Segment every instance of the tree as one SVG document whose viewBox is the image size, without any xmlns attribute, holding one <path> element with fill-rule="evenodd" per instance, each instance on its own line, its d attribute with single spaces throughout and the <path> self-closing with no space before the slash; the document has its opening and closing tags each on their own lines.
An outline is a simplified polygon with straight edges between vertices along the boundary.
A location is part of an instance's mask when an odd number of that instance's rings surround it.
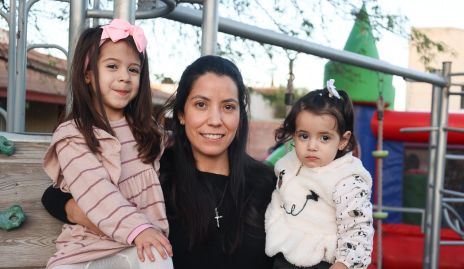
<svg viewBox="0 0 464 269">
<path fill-rule="evenodd" d="M 375 36 L 379 39 L 385 32 L 390 32 L 408 39 L 417 49 L 425 66 L 431 62 L 437 53 L 450 52 L 444 43 L 432 40 L 422 33 L 415 29 L 408 31 L 404 27 L 408 20 L 406 16 L 395 14 L 390 14 L 384 11 L 377 0 L 327 0 L 305 1 L 290 0 L 286 1 L 272 0 L 219 0 L 220 15 L 235 20 L 280 32 L 290 36 L 305 39 L 312 39 L 316 28 L 325 29 L 334 19 L 352 20 L 356 17 L 363 16 L 359 12 L 361 5 L 365 4 L 369 13 L 370 20 Z M 277 55 L 295 57 L 294 53 L 276 47 L 247 40 L 238 37 L 227 35 L 220 35 L 218 39 L 218 55 L 226 55 L 240 63 L 245 55 L 255 58 L 266 57 L 271 64 Z M 172 39 L 175 44 L 182 44 L 188 41 L 189 45 L 194 46 L 199 50 L 201 39 L 200 28 L 174 22 L 163 19 L 142 21 L 144 25 L 151 25 L 154 30 L 154 25 L 158 23 L 163 24 L 162 36 L 178 35 Z M 47 0 L 41 1 L 31 10 L 30 19 L 40 36 L 40 21 L 45 19 L 67 22 L 69 15 L 69 4 L 58 1 Z M 174 46 L 170 57 L 183 57 L 192 53 L 190 51 L 182 51 Z M 197 10 L 202 8 L 201 4 L 189 3 L 199 1 L 177 0 L 177 5 L 189 5 Z M 100 9 L 112 9 L 113 0 L 100 0 Z M 139 8 L 146 8 L 153 0 L 138 0 Z M 0 10 L 8 12 L 8 1 L 0 0 Z M 89 0 L 89 8 L 93 8 L 95 1 Z M 50 12 L 50 2 L 56 7 Z M 48 36 L 42 36 L 41 40 L 48 40 Z M 326 41 L 330 41 L 330 36 L 325 36 Z M 40 2 L 48 2 L 48 4 L 39 5 Z"/>
</svg>

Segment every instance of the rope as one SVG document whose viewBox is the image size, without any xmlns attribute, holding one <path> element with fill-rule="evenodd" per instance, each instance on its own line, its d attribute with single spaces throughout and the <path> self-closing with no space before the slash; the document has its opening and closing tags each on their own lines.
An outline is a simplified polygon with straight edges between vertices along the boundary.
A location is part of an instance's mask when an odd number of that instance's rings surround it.
<svg viewBox="0 0 464 269">
<path fill-rule="evenodd" d="M 15 151 L 15 143 L 9 140 L 3 136 L 0 136 L 0 153 L 6 154 L 7 156 L 11 156 Z"/>
</svg>

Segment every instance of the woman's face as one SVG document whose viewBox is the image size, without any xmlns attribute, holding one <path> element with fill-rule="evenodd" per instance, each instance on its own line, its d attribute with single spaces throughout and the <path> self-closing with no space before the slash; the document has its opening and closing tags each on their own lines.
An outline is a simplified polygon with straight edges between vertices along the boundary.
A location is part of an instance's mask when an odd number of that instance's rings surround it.
<svg viewBox="0 0 464 269">
<path fill-rule="evenodd" d="M 228 165 L 228 148 L 232 142 L 236 134 L 240 120 L 240 111 L 237 86 L 233 80 L 229 77 L 224 75 L 219 76 L 213 73 L 206 73 L 198 78 L 193 84 L 184 106 L 184 114 L 179 116 L 180 123 L 185 126 L 185 132 L 191 144 L 194 157 L 198 168 L 207 166 L 209 162 L 215 163 L 225 161 Z"/>
</svg>

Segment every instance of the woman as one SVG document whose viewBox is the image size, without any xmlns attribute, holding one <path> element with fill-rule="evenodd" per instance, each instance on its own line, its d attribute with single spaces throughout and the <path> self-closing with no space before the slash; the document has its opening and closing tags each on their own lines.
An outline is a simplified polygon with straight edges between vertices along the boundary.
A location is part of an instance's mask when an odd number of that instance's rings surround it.
<svg viewBox="0 0 464 269">
<path fill-rule="evenodd" d="M 170 228 L 169 239 L 173 248 L 173 261 L 175 269 L 190 268 L 271 268 L 272 260 L 265 255 L 264 213 L 275 185 L 275 177 L 271 169 L 253 159 L 245 153 L 248 131 L 248 118 L 247 114 L 248 94 L 238 69 L 231 61 L 215 56 L 203 56 L 188 66 L 182 75 L 176 94 L 166 104 L 161 114 L 165 116 L 172 113 L 173 117 L 171 126 L 173 146 L 166 151 L 161 160 L 161 179 Z M 80 211 L 69 197 L 55 189 L 50 188 L 44 193 L 43 204 L 52 215 L 63 220 L 77 222 L 88 227 L 93 226 Z"/>
</svg>

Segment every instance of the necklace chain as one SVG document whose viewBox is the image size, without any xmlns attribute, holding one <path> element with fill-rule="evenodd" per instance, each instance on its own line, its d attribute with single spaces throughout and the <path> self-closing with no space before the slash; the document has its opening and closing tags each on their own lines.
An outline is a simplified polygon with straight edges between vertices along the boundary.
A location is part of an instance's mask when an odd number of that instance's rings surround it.
<svg viewBox="0 0 464 269">
<path fill-rule="evenodd" d="M 215 217 L 214 217 L 216 220 L 217 227 L 220 228 L 220 224 L 219 220 L 224 217 L 221 215 L 219 215 L 218 208 L 221 206 L 225 196 L 227 188 L 229 184 L 229 182 L 227 182 L 225 186 L 223 191 L 222 196 L 219 202 L 214 209 L 215 213 Z"/>
</svg>

